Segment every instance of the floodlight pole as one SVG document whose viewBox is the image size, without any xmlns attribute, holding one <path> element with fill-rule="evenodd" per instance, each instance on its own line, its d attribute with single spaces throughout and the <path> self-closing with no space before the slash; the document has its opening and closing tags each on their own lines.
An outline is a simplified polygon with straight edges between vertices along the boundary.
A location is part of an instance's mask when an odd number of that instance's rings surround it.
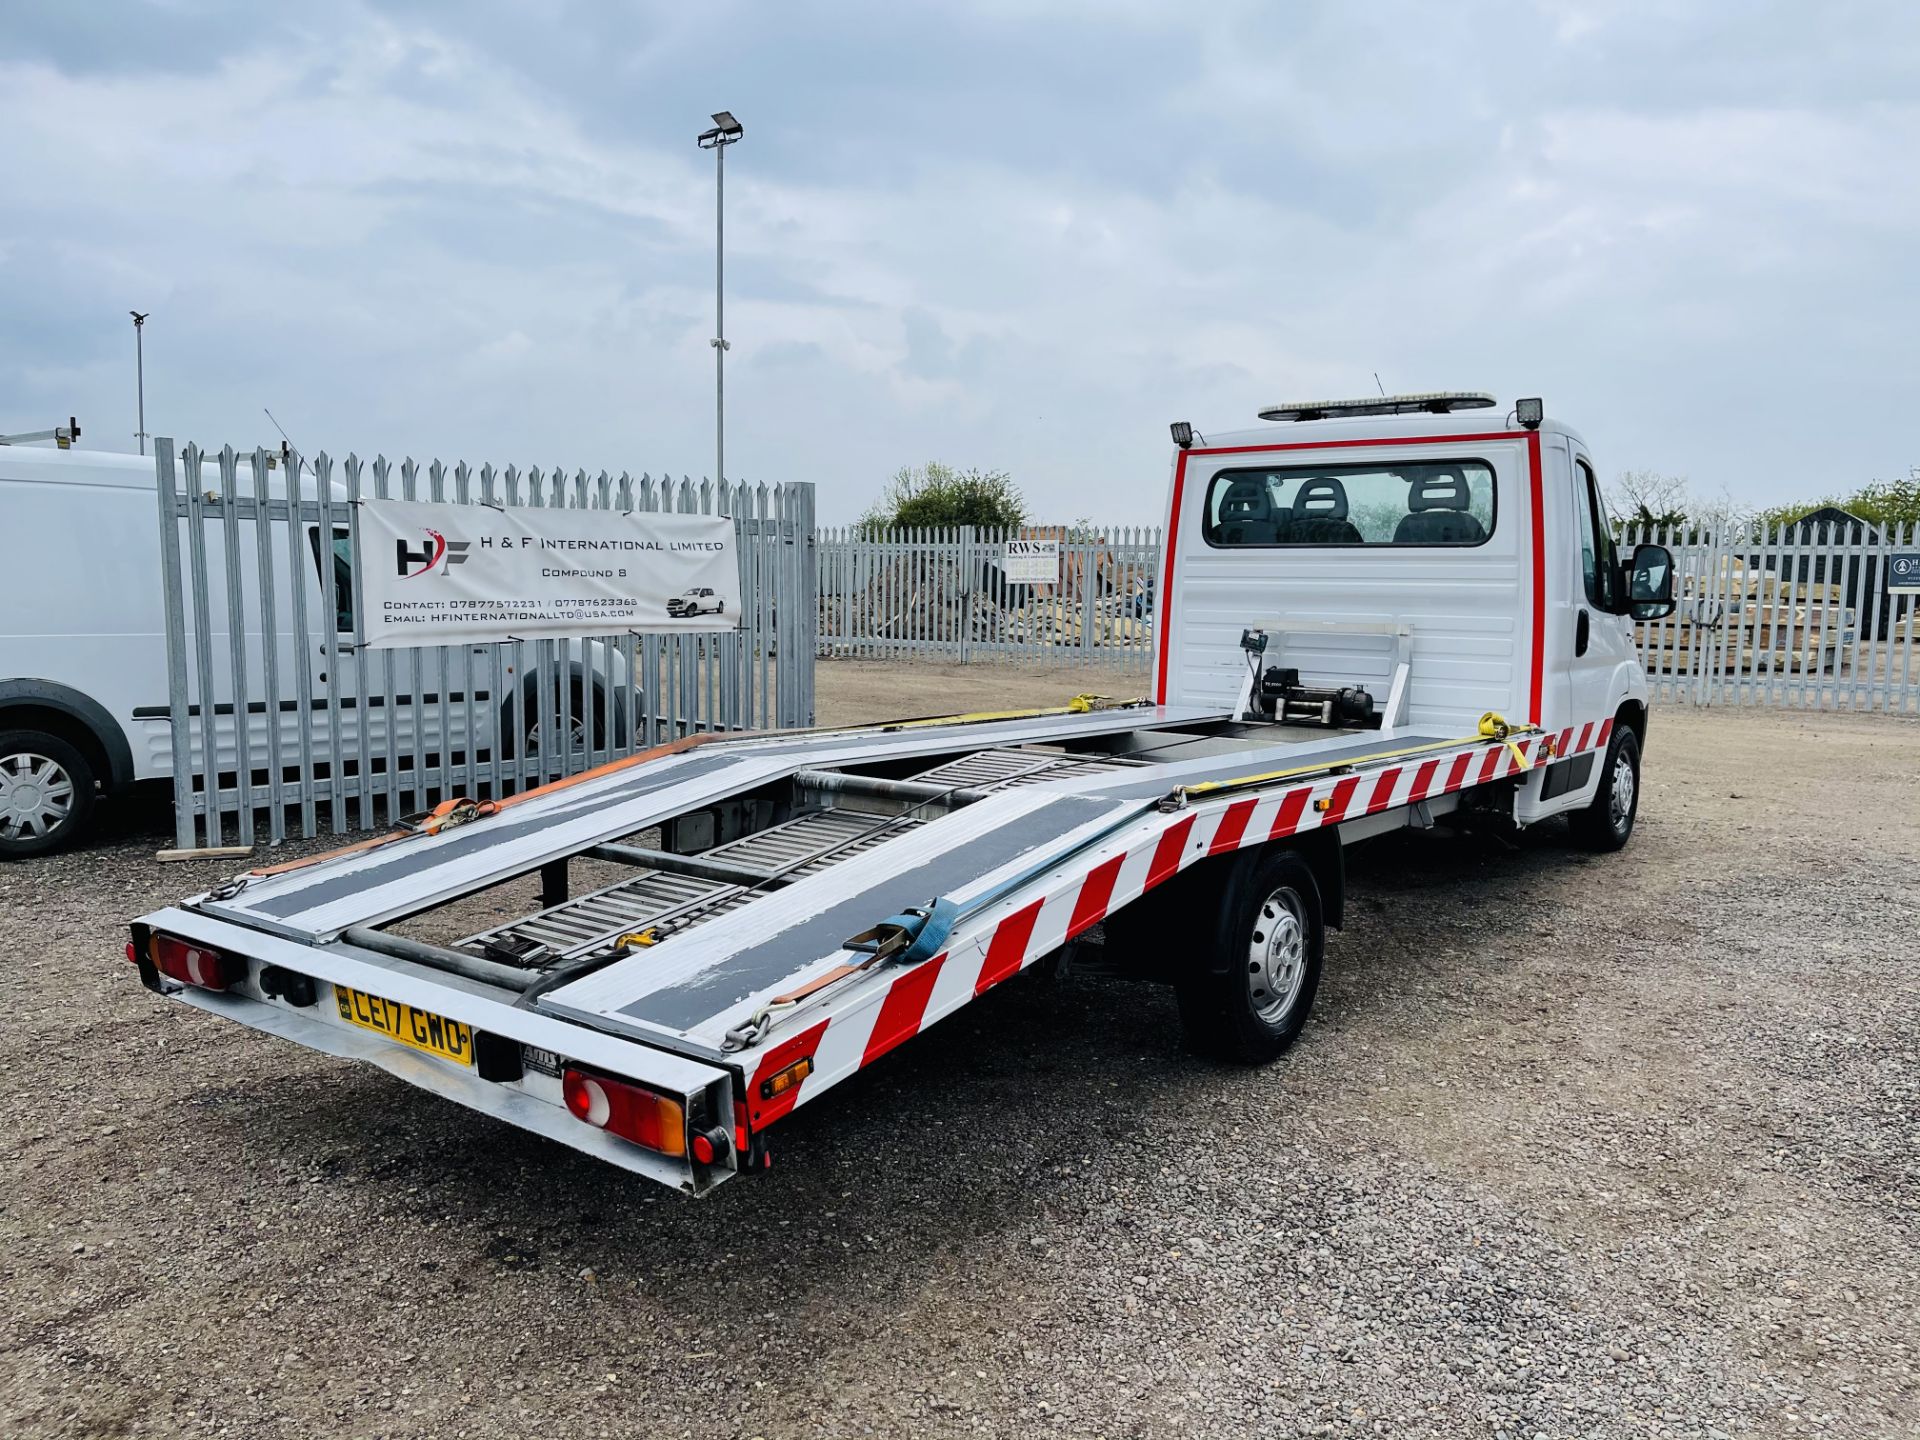
<svg viewBox="0 0 1920 1440">
<path fill-rule="evenodd" d="M 724 111 L 714 114 L 715 126 L 697 137 L 697 145 L 714 150 L 716 161 L 716 335 L 710 342 L 716 357 L 716 484 L 724 485 L 724 358 L 729 346 L 724 335 L 724 149 L 742 137 L 743 129 L 730 113 Z"/>
<path fill-rule="evenodd" d="M 138 417 L 136 434 L 139 444 L 139 453 L 144 456 L 147 437 L 144 424 L 144 374 L 143 351 L 143 324 L 149 313 L 130 311 L 136 335 L 137 397 Z"/>
<path fill-rule="evenodd" d="M 724 361 L 727 345 L 724 336 L 724 165 L 725 143 L 715 144 L 716 168 L 716 337 L 713 343 L 716 361 L 716 485 L 724 485 Z"/>
</svg>

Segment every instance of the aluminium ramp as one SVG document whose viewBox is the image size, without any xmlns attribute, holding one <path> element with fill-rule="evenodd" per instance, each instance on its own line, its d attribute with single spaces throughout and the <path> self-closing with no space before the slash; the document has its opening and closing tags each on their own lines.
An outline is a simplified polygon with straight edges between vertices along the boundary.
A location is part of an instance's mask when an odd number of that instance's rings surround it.
<svg viewBox="0 0 1920 1440">
<path fill-rule="evenodd" d="M 1014 883 L 995 908 L 1015 908 L 1024 901 L 1020 886 L 1043 887 L 1093 862 L 1084 853 L 1123 826 L 1152 828 L 1156 802 L 1179 786 L 1297 771 L 1305 777 L 1375 765 L 1400 754 L 1463 742 L 1424 733 L 1315 734 L 1275 729 L 1273 744 L 1245 749 L 1226 765 L 1219 756 L 1084 775 L 1001 790 L 959 810 L 927 821 L 882 846 L 595 971 L 540 998 L 540 1008 L 619 1033 L 659 1039 L 696 1052 L 722 1052 L 729 1032 L 785 997 L 867 958 L 844 943 L 888 917 L 943 897 L 963 906 Z"/>
<path fill-rule="evenodd" d="M 249 877 L 240 892 L 196 902 L 195 909 L 291 938 L 328 942 L 350 927 L 375 925 L 431 907 L 653 825 L 675 814 L 752 790 L 804 769 L 823 769 L 981 748 L 1051 743 L 1226 718 L 1208 708 L 1136 705 L 1097 711 L 950 724 L 913 724 L 723 740 L 516 797 L 495 816 L 434 835 L 418 835 L 281 874 Z"/>
</svg>

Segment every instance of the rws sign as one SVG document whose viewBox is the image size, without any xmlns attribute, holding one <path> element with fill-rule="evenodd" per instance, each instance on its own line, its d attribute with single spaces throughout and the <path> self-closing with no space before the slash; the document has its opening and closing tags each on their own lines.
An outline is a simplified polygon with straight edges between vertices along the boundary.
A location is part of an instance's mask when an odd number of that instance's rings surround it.
<svg viewBox="0 0 1920 1440">
<path fill-rule="evenodd" d="M 1034 540 L 1012 539 L 1005 542 L 1005 554 L 1002 565 L 1004 575 L 1008 583 L 1051 586 L 1060 583 L 1060 553 L 1058 540 Z"/>
</svg>

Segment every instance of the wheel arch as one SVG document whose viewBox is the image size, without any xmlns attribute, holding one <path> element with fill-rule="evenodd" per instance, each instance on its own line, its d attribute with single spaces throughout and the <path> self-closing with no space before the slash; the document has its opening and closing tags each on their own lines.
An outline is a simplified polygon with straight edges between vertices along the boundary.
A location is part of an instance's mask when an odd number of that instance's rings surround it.
<svg viewBox="0 0 1920 1440">
<path fill-rule="evenodd" d="M 1330 928 L 1342 928 L 1344 921 L 1345 881 L 1344 862 L 1344 847 L 1335 828 L 1298 835 L 1280 843 L 1276 848 L 1294 851 L 1306 859 L 1319 891 L 1323 924 Z"/>
<path fill-rule="evenodd" d="M 1613 718 L 1616 727 L 1623 727 L 1633 731 L 1644 754 L 1649 714 L 1646 702 L 1630 697 L 1619 705 Z"/>
<path fill-rule="evenodd" d="M 123 729 L 105 707 L 88 695 L 58 682 L 28 678 L 0 680 L 0 729 L 34 729 L 60 737 L 81 752 L 109 793 L 125 790 L 134 780 L 134 767 L 131 747 Z"/>
</svg>

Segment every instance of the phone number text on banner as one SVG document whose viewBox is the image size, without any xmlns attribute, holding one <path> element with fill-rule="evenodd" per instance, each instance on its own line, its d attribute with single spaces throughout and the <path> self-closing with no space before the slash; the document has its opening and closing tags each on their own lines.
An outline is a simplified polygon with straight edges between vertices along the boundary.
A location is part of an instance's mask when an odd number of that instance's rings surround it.
<svg viewBox="0 0 1920 1440">
<path fill-rule="evenodd" d="M 358 502 L 359 550 L 354 559 L 358 578 L 360 643 L 373 649 L 546 637 L 723 631 L 736 628 L 741 610 L 734 523 L 730 517 L 579 509 L 513 509 L 369 499 Z"/>
</svg>

